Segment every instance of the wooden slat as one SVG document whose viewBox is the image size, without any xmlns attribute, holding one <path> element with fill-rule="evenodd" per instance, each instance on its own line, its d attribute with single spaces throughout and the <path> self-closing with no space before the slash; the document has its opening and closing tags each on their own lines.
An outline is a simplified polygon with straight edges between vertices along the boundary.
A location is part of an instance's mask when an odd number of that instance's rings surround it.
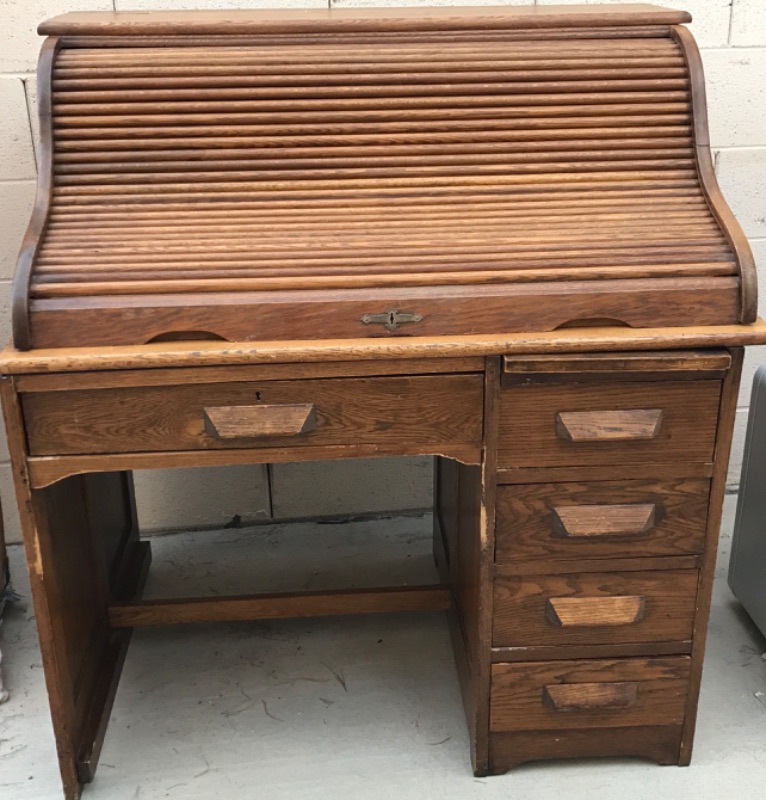
<svg viewBox="0 0 766 800">
<path fill-rule="evenodd" d="M 40 325 L 58 330 L 57 318 L 114 295 L 116 305 L 138 307 L 144 298 L 259 294 L 266 303 L 278 302 L 278 292 L 454 288 L 615 280 L 615 304 L 577 310 L 577 316 L 643 324 L 617 284 L 620 278 L 718 280 L 739 275 L 739 262 L 700 186 L 693 91 L 687 53 L 668 27 L 608 24 L 605 17 L 575 16 L 550 28 L 536 14 L 522 22 L 504 11 L 499 16 L 447 14 L 444 21 L 388 11 L 347 27 L 337 17 L 304 28 L 303 14 L 274 28 L 202 38 L 189 32 L 160 39 L 152 35 L 68 40 L 51 65 L 52 180 L 49 225 L 25 294 Z M 177 327 L 242 340 L 264 334 L 248 325 L 235 331 L 233 306 L 213 319 L 174 303 Z M 731 311 L 730 286 L 710 283 L 706 311 L 693 301 L 678 307 L 679 321 L 724 322 Z M 496 312 L 497 325 L 518 327 L 513 313 Z M 100 337 L 104 328 L 83 317 L 81 329 Z M 126 325 L 119 312 L 103 324 L 122 329 Z M 355 310 L 347 324 L 347 335 L 357 335 Z M 338 330 L 316 317 L 315 329 Z M 468 327 L 475 309 L 461 311 Z M 154 338 L 136 329 L 137 341 Z"/>
</svg>

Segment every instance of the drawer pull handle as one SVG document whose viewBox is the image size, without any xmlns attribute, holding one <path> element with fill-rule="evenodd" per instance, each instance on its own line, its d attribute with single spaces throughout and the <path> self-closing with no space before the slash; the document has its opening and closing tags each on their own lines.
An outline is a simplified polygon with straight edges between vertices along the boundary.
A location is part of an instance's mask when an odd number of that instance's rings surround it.
<svg viewBox="0 0 766 800">
<path fill-rule="evenodd" d="M 623 709 L 631 706 L 636 702 L 638 695 L 638 682 L 621 682 L 619 683 L 591 683 L 547 685 L 543 687 L 543 704 L 557 712 L 567 712 L 585 710 Z"/>
<path fill-rule="evenodd" d="M 636 409 L 630 410 L 572 412 L 560 412 L 556 414 L 556 433 L 559 438 L 567 441 L 579 442 L 649 440 L 657 437 L 660 431 L 663 414 L 662 409 Z"/>
<path fill-rule="evenodd" d="M 647 534 L 654 526 L 656 505 L 648 504 L 600 505 L 589 505 L 553 507 L 552 511 L 554 535 L 561 538 L 585 538 Z"/>
<path fill-rule="evenodd" d="M 274 405 L 262 404 L 251 406 L 228 406 L 204 408 L 205 430 L 209 435 L 219 439 L 232 439 L 254 437 L 299 435 L 316 429 L 316 406 L 310 402 L 302 404 L 284 404 Z"/>
<path fill-rule="evenodd" d="M 556 597 L 546 599 L 545 618 L 551 624 L 562 627 L 609 626 L 618 626 L 634 624 L 643 618 L 646 599 L 642 596 L 608 596 L 604 597 Z"/>
</svg>

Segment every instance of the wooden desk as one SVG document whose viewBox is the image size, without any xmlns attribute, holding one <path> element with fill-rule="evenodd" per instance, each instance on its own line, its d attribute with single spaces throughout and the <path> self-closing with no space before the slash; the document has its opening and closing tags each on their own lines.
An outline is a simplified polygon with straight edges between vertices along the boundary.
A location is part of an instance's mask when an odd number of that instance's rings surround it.
<svg viewBox="0 0 766 800">
<path fill-rule="evenodd" d="M 80 784 L 92 779 L 132 628 L 138 625 L 414 610 L 448 610 L 477 774 L 498 773 L 528 759 L 593 755 L 640 755 L 665 763 L 689 763 L 718 532 L 742 355 L 741 344 L 766 338 L 762 323 L 701 332 L 648 330 L 630 351 L 623 328 L 522 336 L 518 350 L 511 337 L 480 340 L 303 343 L 303 351 L 293 343 L 240 347 L 181 345 L 165 351 L 158 345 L 111 352 L 115 369 L 102 369 L 103 351 L 4 352 L 2 394 L 66 797 L 78 797 Z M 143 602 L 139 598 L 151 551 L 138 536 L 130 469 L 307 460 L 414 453 L 437 455 L 435 551 L 444 582 L 434 587 Z M 243 408 L 239 424 L 252 424 L 251 408 L 295 429 L 263 435 L 226 425 L 211 408 Z M 695 347 L 699 337 L 713 336 L 719 347 Z M 332 360 L 314 361 L 326 346 Z"/>
<path fill-rule="evenodd" d="M 710 156 L 701 63 L 683 12 L 639 5 L 471 9 L 357 9 L 321 11 L 67 15 L 45 23 L 38 82 L 42 141 L 38 200 L 18 262 L 13 303 L 14 345 L 0 360 L 2 397 L 65 794 L 71 800 L 92 779 L 131 632 L 138 625 L 414 610 L 448 611 L 477 775 L 502 772 L 528 759 L 635 754 L 664 763 L 689 763 L 722 501 L 744 345 L 766 343 L 766 327 L 756 320 L 755 266 L 746 239 L 718 190 Z M 151 554 L 137 529 L 130 470 L 428 453 L 437 457 L 435 553 L 443 581 L 437 586 L 143 602 L 139 597 Z"/>
</svg>

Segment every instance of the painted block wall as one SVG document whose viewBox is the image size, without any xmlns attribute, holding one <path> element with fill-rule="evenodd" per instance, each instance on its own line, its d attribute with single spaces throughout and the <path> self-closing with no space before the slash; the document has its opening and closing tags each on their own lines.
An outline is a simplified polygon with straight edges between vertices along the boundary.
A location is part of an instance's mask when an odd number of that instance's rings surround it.
<svg viewBox="0 0 766 800">
<path fill-rule="evenodd" d="M 238 467 L 137 473 L 136 482 L 142 526 L 148 531 L 221 525 L 233 520 L 250 521 L 419 509 L 429 505 L 432 479 L 429 459 L 385 459 L 329 463 Z M 753 246 L 761 280 L 760 314 L 766 317 L 766 0 L 666 0 L 663 4 L 687 9 L 695 16 L 691 28 L 701 48 L 706 72 L 711 136 L 717 173 L 724 192 Z M 8 342 L 10 287 L 16 255 L 34 199 L 36 120 L 35 67 L 40 41 L 34 30 L 41 20 L 72 10 L 98 10 L 296 7 L 411 5 L 523 5 L 588 2 L 593 0 L 452 0 L 251 0 L 0 0 L 0 340 Z M 766 346 L 749 350 L 739 404 L 729 478 L 731 486 L 738 483 L 752 374 L 766 359 Z M 19 531 L 4 436 L 0 442 L 0 490 L 9 542 L 18 541 Z"/>
</svg>

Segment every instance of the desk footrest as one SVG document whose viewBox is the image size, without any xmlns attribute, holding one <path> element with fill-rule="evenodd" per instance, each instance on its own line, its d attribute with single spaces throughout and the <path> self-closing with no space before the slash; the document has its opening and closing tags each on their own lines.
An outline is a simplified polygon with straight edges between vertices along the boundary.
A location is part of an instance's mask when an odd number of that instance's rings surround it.
<svg viewBox="0 0 766 800">
<path fill-rule="evenodd" d="M 421 586 L 314 592 L 258 594 L 227 597 L 147 600 L 109 605 L 109 623 L 115 628 L 200 622 L 243 621 L 410 611 L 442 611 L 450 609 L 451 595 L 449 587 L 442 585 Z"/>
</svg>

